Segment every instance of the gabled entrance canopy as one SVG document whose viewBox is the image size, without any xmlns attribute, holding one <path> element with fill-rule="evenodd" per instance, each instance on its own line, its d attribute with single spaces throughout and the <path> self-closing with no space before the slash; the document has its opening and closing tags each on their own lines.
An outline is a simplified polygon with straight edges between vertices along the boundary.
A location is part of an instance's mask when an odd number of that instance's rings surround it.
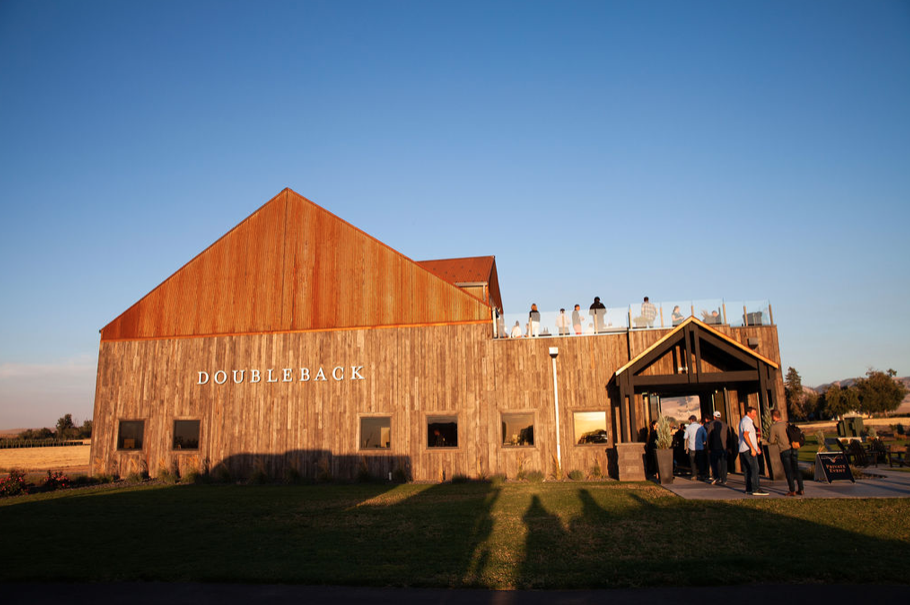
<svg viewBox="0 0 910 605">
<path fill-rule="evenodd" d="M 647 392 L 677 393 L 681 394 L 714 389 L 732 388 L 742 391 L 757 392 L 761 407 L 777 407 L 777 397 L 774 382 L 779 365 L 695 318 L 691 317 L 615 372 L 609 386 L 619 390 L 619 424 L 616 437 L 618 442 L 632 441 L 639 427 L 646 420 L 636 418 L 635 395 Z"/>
</svg>

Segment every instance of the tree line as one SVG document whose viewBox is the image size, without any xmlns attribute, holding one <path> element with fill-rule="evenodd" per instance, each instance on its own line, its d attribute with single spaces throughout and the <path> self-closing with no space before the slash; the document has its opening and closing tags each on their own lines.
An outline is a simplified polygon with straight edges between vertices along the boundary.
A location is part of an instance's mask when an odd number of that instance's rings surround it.
<svg viewBox="0 0 910 605">
<path fill-rule="evenodd" d="M 865 377 L 859 378 L 852 384 L 845 386 L 833 384 L 820 393 L 805 393 L 798 371 L 789 366 L 785 380 L 786 401 L 789 417 L 794 420 L 806 420 L 835 418 L 851 412 L 873 415 L 891 412 L 897 409 L 909 391 L 900 381 L 896 380 L 896 373 L 892 368 L 886 372 L 870 369 Z"/>
<path fill-rule="evenodd" d="M 24 430 L 12 439 L 27 440 L 70 440 L 87 439 L 91 438 L 92 433 L 93 421 L 90 419 L 83 422 L 82 426 L 76 426 L 71 414 L 65 414 L 63 417 L 59 418 L 55 426 L 55 431 L 49 428 L 31 429 Z"/>
</svg>

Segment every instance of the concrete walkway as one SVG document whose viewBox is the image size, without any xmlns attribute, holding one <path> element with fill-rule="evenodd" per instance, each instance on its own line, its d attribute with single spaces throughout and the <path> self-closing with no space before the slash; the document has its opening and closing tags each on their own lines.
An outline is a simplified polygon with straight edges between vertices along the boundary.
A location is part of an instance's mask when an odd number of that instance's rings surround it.
<svg viewBox="0 0 910 605">
<path fill-rule="evenodd" d="M 794 498 L 881 498 L 910 497 L 910 472 L 904 472 L 884 466 L 864 468 L 866 474 L 880 475 L 881 478 L 860 479 L 853 483 L 846 481 L 836 481 L 830 484 L 811 480 L 804 480 L 804 495 Z M 769 492 L 769 496 L 752 496 L 745 494 L 744 476 L 740 474 L 729 474 L 726 486 L 713 485 L 700 481 L 693 481 L 686 477 L 676 477 L 673 483 L 663 486 L 682 498 L 696 500 L 762 499 L 785 498 L 788 490 L 786 481 L 771 482 L 762 477 L 760 485 L 764 491 Z"/>
<path fill-rule="evenodd" d="M 90 584 L 8 584 L 3 587 L 4 603 L 19 605 L 96 605 L 100 603 L 127 603 L 131 605 L 236 605 L 258 604 L 279 605 L 301 604 L 312 605 L 353 605 L 363 603 L 371 605 L 603 605 L 652 605 L 656 603 L 671 603 L 675 605 L 702 605 L 713 602 L 747 605 L 766 605 L 772 601 L 853 605 L 864 601 L 895 603 L 906 602 L 910 587 L 890 585 L 824 585 L 816 584 L 657 588 L 557 591 L 513 591 L 303 586 L 275 585 L 172 583 L 144 583 Z"/>
</svg>

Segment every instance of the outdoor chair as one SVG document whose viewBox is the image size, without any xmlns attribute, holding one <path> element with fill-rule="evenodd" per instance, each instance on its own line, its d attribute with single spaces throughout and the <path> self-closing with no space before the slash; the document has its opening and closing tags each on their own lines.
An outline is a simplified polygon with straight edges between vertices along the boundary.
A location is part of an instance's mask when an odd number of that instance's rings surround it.
<svg viewBox="0 0 910 605">
<path fill-rule="evenodd" d="M 888 457 L 889 451 L 889 447 L 884 444 L 880 439 L 873 439 L 868 445 L 869 453 L 874 465 L 878 466 L 879 461 L 884 462 Z"/>
<path fill-rule="evenodd" d="M 893 467 L 895 461 L 900 466 L 908 466 L 907 456 L 908 450 L 906 445 L 901 446 L 895 445 L 891 445 L 888 449 L 888 457 L 889 467 Z"/>
<path fill-rule="evenodd" d="M 859 441 L 851 441 L 848 446 L 849 456 L 853 456 L 853 466 L 864 467 L 869 466 L 869 457 Z"/>
</svg>

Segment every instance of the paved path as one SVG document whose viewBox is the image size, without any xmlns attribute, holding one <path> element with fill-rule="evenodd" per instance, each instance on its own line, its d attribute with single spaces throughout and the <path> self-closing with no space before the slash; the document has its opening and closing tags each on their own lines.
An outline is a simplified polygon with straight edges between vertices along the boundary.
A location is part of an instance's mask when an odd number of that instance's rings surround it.
<svg viewBox="0 0 910 605">
<path fill-rule="evenodd" d="M 349 605 L 362 603 L 373 605 L 650 605 L 670 602 L 674 605 L 704 605 L 708 603 L 734 603 L 738 605 L 767 605 L 771 603 L 823 603 L 827 605 L 853 605 L 864 602 L 897 603 L 905 602 L 910 594 L 910 585 L 823 585 L 819 584 L 619 589 L 563 591 L 513 591 L 340 587 L 228 584 L 172 583 L 144 583 L 96 584 L 8 584 L 3 587 L 3 603 L 14 605 L 97 605 L 101 603 L 122 603 L 132 605 L 231 605 L 264 604 Z"/>
<path fill-rule="evenodd" d="M 882 476 L 882 478 L 857 480 L 855 484 L 848 481 L 836 481 L 830 484 L 809 480 L 804 481 L 804 495 L 795 498 L 879 498 L 910 497 L 910 472 L 903 472 L 883 466 L 865 468 L 865 472 Z M 784 498 L 788 490 L 786 481 L 770 482 L 762 478 L 761 485 L 763 490 L 769 492 L 770 496 L 750 496 L 745 494 L 744 476 L 740 474 L 729 474 L 726 486 L 711 485 L 701 481 L 693 481 L 684 477 L 676 477 L 673 484 L 663 486 L 681 497 L 687 499 L 710 499 L 715 500 Z"/>
</svg>

